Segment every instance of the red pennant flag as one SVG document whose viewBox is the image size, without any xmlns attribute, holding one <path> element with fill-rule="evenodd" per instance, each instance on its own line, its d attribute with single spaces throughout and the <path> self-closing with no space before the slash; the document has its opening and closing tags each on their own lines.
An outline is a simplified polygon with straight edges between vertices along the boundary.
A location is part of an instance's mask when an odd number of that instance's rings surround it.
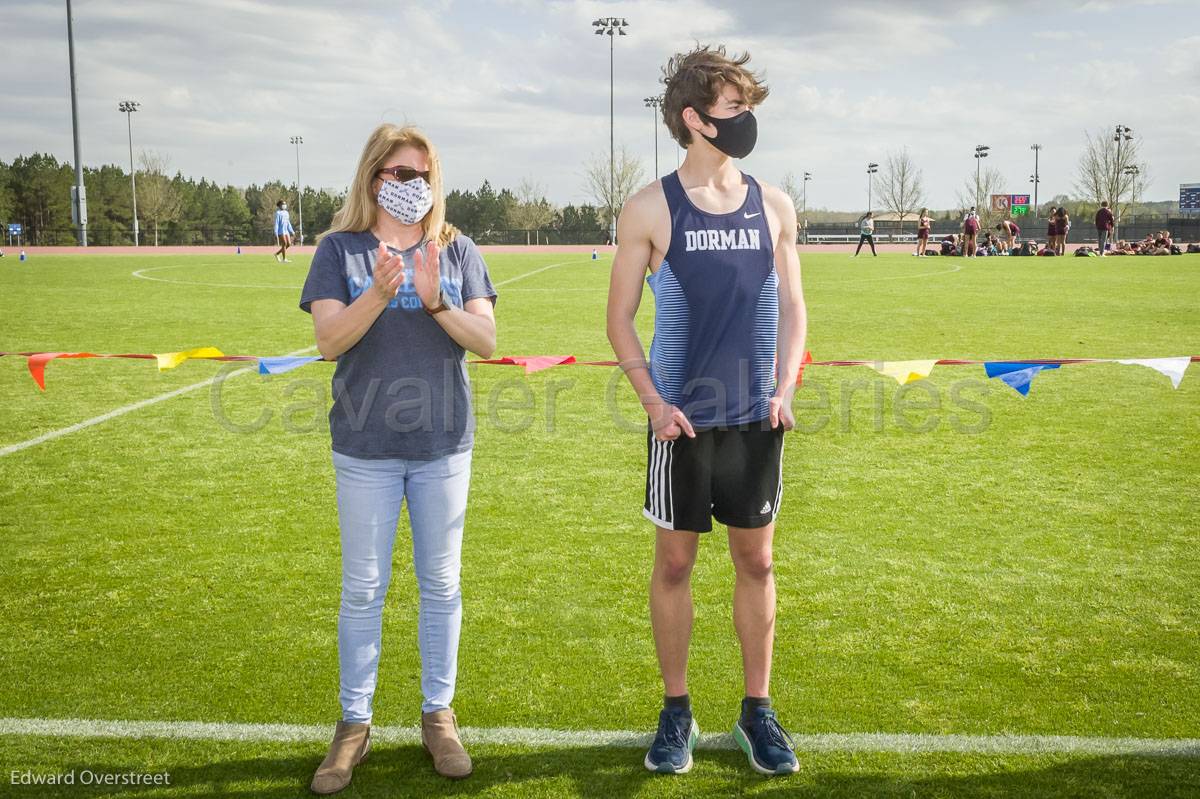
<svg viewBox="0 0 1200 799">
<path fill-rule="evenodd" d="M 70 353 L 49 352 L 45 353 L 36 353 L 27 357 L 27 366 L 33 378 L 41 390 L 45 391 L 45 382 L 44 373 L 46 365 L 49 361 L 59 358 L 84 358 L 101 357 L 92 353 Z"/>
<path fill-rule="evenodd" d="M 478 364 L 519 365 L 523 366 L 527 375 L 556 366 L 576 363 L 575 357 L 571 355 L 557 356 L 542 355 L 540 356 L 508 356 L 496 359 L 472 361 Z"/>
<path fill-rule="evenodd" d="M 802 385 L 803 374 L 806 365 L 813 362 L 813 358 L 810 351 L 806 350 L 803 357 L 801 366 L 797 375 L 796 384 L 798 390 Z"/>
</svg>

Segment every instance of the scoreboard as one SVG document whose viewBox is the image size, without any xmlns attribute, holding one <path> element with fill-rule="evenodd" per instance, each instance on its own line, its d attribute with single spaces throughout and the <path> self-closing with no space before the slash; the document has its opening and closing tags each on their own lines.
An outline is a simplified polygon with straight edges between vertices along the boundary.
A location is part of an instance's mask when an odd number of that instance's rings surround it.
<svg viewBox="0 0 1200 799">
<path fill-rule="evenodd" d="M 1200 213 L 1200 183 L 1189 183 L 1185 184 L 1180 184 L 1179 205 L 1181 214 L 1195 214 Z"/>
</svg>

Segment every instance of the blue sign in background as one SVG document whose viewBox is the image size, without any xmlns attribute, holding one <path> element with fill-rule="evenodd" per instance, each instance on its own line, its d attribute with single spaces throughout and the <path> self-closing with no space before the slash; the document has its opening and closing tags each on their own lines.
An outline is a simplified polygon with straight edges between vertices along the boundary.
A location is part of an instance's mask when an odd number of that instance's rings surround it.
<svg viewBox="0 0 1200 799">
<path fill-rule="evenodd" d="M 8 226 L 8 234 L 14 236 L 22 234 L 22 225 L 18 223 L 10 223 Z"/>
</svg>

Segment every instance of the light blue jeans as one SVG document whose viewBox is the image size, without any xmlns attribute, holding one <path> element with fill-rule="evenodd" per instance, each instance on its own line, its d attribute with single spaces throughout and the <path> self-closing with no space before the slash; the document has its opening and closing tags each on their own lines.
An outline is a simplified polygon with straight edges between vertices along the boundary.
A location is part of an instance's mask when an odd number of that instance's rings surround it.
<svg viewBox="0 0 1200 799">
<path fill-rule="evenodd" d="M 421 661 L 422 713 L 449 708 L 454 694 L 461 623 L 461 549 L 470 478 L 471 451 L 430 461 L 360 459 L 334 452 L 342 557 L 342 588 L 338 627 L 341 708 L 345 722 L 371 722 L 382 633 L 382 610 L 391 575 L 392 554 L 402 503 L 407 500 L 412 531 L 413 563 L 419 591 L 418 639 Z"/>
</svg>

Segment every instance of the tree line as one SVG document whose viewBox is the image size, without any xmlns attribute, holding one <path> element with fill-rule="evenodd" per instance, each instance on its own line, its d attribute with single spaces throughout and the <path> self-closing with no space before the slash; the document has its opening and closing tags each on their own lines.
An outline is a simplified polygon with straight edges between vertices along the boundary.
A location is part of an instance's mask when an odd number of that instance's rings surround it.
<svg viewBox="0 0 1200 799">
<path fill-rule="evenodd" d="M 275 202 L 286 199 L 298 232 L 301 206 L 306 244 L 329 226 L 345 195 L 305 186 L 300 197 L 296 185 L 275 181 L 242 188 L 170 173 L 167 157 L 143 150 L 136 175 L 137 205 L 142 244 L 272 244 Z M 493 187 L 486 179 L 477 190 L 454 189 L 447 194 L 447 219 L 481 244 L 603 244 L 608 240 L 612 209 L 619 210 L 630 195 L 646 182 L 642 165 L 623 145 L 609 162 L 608 153 L 591 156 L 583 166 L 584 191 L 593 202 L 554 206 L 536 181 L 524 180 L 514 189 Z M 76 242 L 69 194 L 75 178 L 71 165 L 47 154 L 37 153 L 0 163 L 0 223 L 18 222 L 24 227 L 23 240 L 35 245 L 66 245 Z M 1140 199 L 1150 171 L 1140 154 L 1137 140 L 1123 139 L 1120 144 L 1104 133 L 1088 135 L 1077 169 L 1074 195 L 1058 194 L 1033 211 L 1044 218 L 1052 207 L 1065 206 L 1075 217 L 1093 213 L 1103 199 L 1112 202 L 1116 216 L 1170 212 L 1172 204 L 1146 203 Z M 130 175 L 116 164 L 83 169 L 87 194 L 89 242 L 101 246 L 133 243 Z M 875 205 L 899 216 L 901 227 L 927 203 L 923 174 L 906 149 L 889 152 L 874 186 Z M 998 218 L 990 209 L 990 194 L 1007 193 L 1005 176 L 992 167 L 968 174 L 956 196 L 960 207 L 931 213 L 936 218 L 961 218 L 962 209 L 975 205 L 988 225 Z M 807 208 L 800 223 L 852 223 L 860 214 Z M 802 211 L 803 184 L 788 172 L 779 183 Z M 1031 193 L 1022 179 L 1015 193 Z"/>
<path fill-rule="evenodd" d="M 275 181 L 241 187 L 170 173 L 168 159 L 156 153 L 142 152 L 136 174 L 137 209 L 141 245 L 229 245 L 274 243 L 273 226 L 277 200 L 288 201 L 294 227 L 299 231 L 301 199 L 306 243 L 328 228 L 346 195 L 305 186 L 300 198 L 296 185 Z M 476 191 L 457 189 L 447 194 L 447 220 L 481 243 L 604 243 L 607 235 L 607 210 L 586 204 L 553 206 L 536 183 L 524 180 L 515 190 L 495 189 L 486 179 Z M 72 218 L 71 191 L 75 179 L 73 166 L 48 154 L 36 153 L 0 163 L 0 240 L 10 222 L 22 225 L 22 242 L 34 245 L 70 245 L 77 242 Z M 90 245 L 132 245 L 133 194 L 129 173 L 117 165 L 84 168 Z"/>
</svg>

